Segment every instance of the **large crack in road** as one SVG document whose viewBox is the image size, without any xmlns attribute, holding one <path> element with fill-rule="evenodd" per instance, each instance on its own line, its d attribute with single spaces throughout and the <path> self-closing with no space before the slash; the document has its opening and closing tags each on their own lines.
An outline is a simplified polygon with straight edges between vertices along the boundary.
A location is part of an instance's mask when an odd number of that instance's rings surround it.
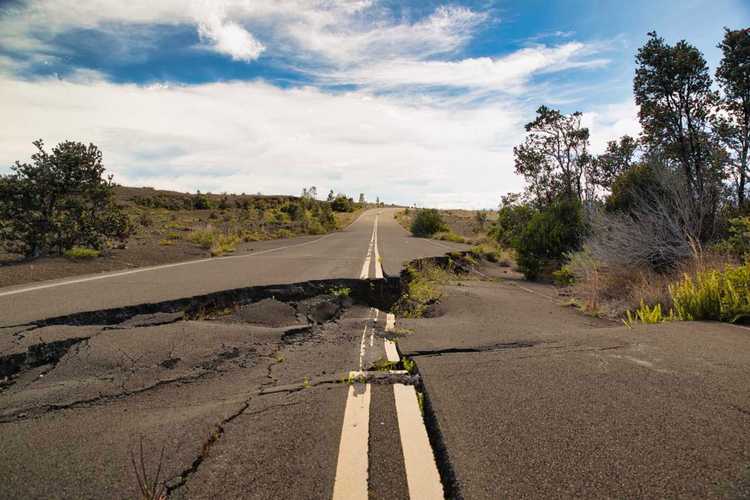
<svg viewBox="0 0 750 500">
<path fill-rule="evenodd" d="M 417 371 L 405 371 L 403 362 L 385 363 L 385 353 L 368 358 L 359 372 L 352 366 L 327 367 L 325 362 L 307 363 L 309 369 L 322 369 L 322 373 L 291 381 L 295 373 L 307 369 L 299 347 L 308 355 L 310 346 L 325 342 L 332 331 L 346 332 L 361 319 L 345 317 L 352 308 L 367 308 L 371 311 L 388 310 L 402 293 L 400 278 L 307 281 L 300 283 L 243 288 L 174 300 L 46 318 L 14 327 L 13 341 L 0 357 L 0 426 L 8 427 L 72 411 L 100 409 L 173 386 L 180 387 L 229 376 L 239 370 L 257 367 L 262 359 L 263 380 L 247 390 L 237 408 L 211 426 L 207 436 L 194 447 L 198 452 L 188 464 L 171 474 L 165 484 L 167 497 L 174 496 L 190 483 L 225 434 L 226 426 L 241 417 L 299 404 L 294 402 L 278 403 L 250 412 L 250 403 L 270 396 L 286 396 L 338 386 L 365 385 L 412 386 L 422 395 L 424 389 Z M 427 400 L 425 407 L 428 437 L 436 453 L 443 490 L 453 492 L 450 465 Z M 378 329 L 372 323 L 368 343 L 398 337 L 394 332 L 384 332 L 384 320 Z M 334 340 L 320 353 L 333 348 Z M 364 346 L 367 329 L 361 334 Z M 288 363 L 283 356 L 295 357 Z M 426 352 L 413 355 L 443 354 Z M 241 336 L 250 334 L 253 340 Z"/>
</svg>

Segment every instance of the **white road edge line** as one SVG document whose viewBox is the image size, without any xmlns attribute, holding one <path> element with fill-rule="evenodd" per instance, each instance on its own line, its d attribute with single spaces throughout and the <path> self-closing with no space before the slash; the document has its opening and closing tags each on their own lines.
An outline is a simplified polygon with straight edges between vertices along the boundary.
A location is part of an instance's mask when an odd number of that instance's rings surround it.
<svg viewBox="0 0 750 500">
<path fill-rule="evenodd" d="M 413 385 L 394 384 L 394 393 L 398 424 L 403 452 L 409 495 L 411 499 L 427 500 L 444 498 L 444 493 L 435 461 L 434 456 L 419 407 L 416 391 Z"/>
<path fill-rule="evenodd" d="M 311 241 L 304 242 L 299 244 L 289 245 L 247 254 L 221 257 L 208 258 L 162 265 L 151 266 L 125 271 L 109 273 L 82 278 L 60 281 L 2 292 L 0 292 L 0 297 L 18 294 L 61 286 L 105 279 L 151 271 L 208 262 L 212 262 L 231 259 L 238 259 L 256 256 L 291 248 L 294 248 L 316 243 L 339 233 L 340 232 L 333 232 Z M 348 226 L 345 230 L 357 223 L 367 212 L 363 212 L 357 219 Z"/>
<path fill-rule="evenodd" d="M 0 292 L 0 297 L 12 295 L 34 291 L 61 286 L 105 279 L 140 273 L 196 264 L 208 262 L 214 262 L 232 259 L 241 259 L 270 253 L 292 248 L 304 246 L 321 241 L 338 233 L 330 233 L 320 238 L 298 244 L 284 246 L 247 254 L 221 257 L 208 258 L 162 265 L 145 267 L 131 270 L 75 279 L 35 286 L 14 290 L 4 292 Z"/>
<path fill-rule="evenodd" d="M 370 384 L 361 384 L 355 383 L 349 387 L 339 448 L 338 459 L 333 491 L 333 500 L 368 500 L 368 454 L 369 430 Z"/>
</svg>

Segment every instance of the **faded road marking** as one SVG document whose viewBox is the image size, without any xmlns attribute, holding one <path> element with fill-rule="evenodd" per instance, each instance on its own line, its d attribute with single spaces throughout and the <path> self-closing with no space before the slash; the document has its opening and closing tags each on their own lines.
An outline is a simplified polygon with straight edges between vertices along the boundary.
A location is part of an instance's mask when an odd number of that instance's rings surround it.
<svg viewBox="0 0 750 500">
<path fill-rule="evenodd" d="M 339 233 L 334 232 L 323 236 L 314 240 L 292 245 L 288 245 L 261 251 L 246 254 L 221 257 L 215 257 L 155 266 L 151 266 L 135 269 L 67 280 L 63 280 L 29 287 L 0 292 L 0 297 L 13 295 L 45 289 L 67 285 L 88 282 L 152 271 L 196 264 L 234 259 L 241 259 L 308 245 L 321 241 Z M 363 212 L 357 219 L 347 227 L 350 227 L 357 223 L 367 212 Z"/>
<path fill-rule="evenodd" d="M 331 233 L 320 238 L 294 245 L 289 245 L 247 254 L 230 256 L 209 258 L 148 267 L 119 272 L 68 280 L 3 292 L 0 292 L 0 297 L 18 294 L 45 289 L 61 286 L 106 279 L 146 272 L 196 264 L 226 260 L 246 258 L 298 247 L 304 246 L 318 242 L 336 234 L 337 233 Z"/>
</svg>

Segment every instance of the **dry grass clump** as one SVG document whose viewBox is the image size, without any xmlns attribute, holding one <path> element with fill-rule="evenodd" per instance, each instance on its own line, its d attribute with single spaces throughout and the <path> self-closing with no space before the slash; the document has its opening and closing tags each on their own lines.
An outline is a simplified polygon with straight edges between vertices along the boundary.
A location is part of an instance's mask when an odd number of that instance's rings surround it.
<svg viewBox="0 0 750 500">
<path fill-rule="evenodd" d="M 685 280 L 693 280 L 702 275 L 715 272 L 720 274 L 737 262 L 727 255 L 710 252 L 702 252 L 684 261 L 675 269 L 664 272 L 657 272 L 644 266 L 639 268 L 615 264 L 605 265 L 595 258 L 585 249 L 569 256 L 569 261 L 564 269 L 572 275 L 571 294 L 584 311 L 615 318 L 622 318 L 630 311 L 646 310 L 658 306 L 666 313 L 675 308 L 673 297 L 675 283 Z"/>
<path fill-rule="evenodd" d="M 443 232 L 439 232 L 432 238 L 443 241 L 447 241 L 455 243 L 469 243 L 469 241 L 464 237 L 454 233 L 451 231 L 447 231 Z"/>
</svg>

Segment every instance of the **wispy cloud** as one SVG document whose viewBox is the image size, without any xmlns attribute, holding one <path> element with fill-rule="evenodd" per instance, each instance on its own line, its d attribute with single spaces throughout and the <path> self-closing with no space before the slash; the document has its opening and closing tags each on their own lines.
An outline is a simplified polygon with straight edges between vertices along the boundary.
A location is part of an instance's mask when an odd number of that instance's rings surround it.
<svg viewBox="0 0 750 500">
<path fill-rule="evenodd" d="M 604 66 L 609 62 L 605 59 L 589 57 L 594 51 L 590 46 L 580 43 L 568 43 L 554 47 L 536 46 L 522 49 L 503 57 L 493 58 L 488 57 L 463 59 L 455 61 L 392 60 L 372 65 L 366 65 L 334 73 L 333 78 L 342 82 L 354 83 L 371 87 L 389 87 L 410 85 L 427 86 L 449 86 L 509 93 L 519 93 L 525 89 L 525 85 L 534 74 L 549 73 L 574 68 L 592 68 Z"/>
<path fill-rule="evenodd" d="M 257 82 L 187 86 L 155 86 L 117 85 L 103 81 L 80 83 L 50 79 L 32 82 L 0 79 L 0 103 L 6 121 L 16 124 L 0 135 L 0 164 L 8 165 L 31 154 L 30 140 L 42 136 L 49 144 L 72 137 L 98 143 L 105 152 L 105 163 L 121 183 L 185 190 L 295 192 L 307 184 L 402 202 L 458 206 L 495 206 L 498 192 L 520 188 L 520 181 L 513 175 L 510 147 L 519 137 L 524 112 L 512 102 L 498 102 L 482 108 L 438 109 L 362 92 L 331 95 L 312 88 L 283 89 Z M 455 177 L 456 168 L 462 172 L 460 180 Z"/>
<path fill-rule="evenodd" d="M 401 202 L 437 206 L 493 207 L 501 193 L 521 190 L 521 181 L 513 173 L 512 145 L 518 143 L 533 108 L 526 100 L 541 75 L 576 69 L 593 69 L 608 65 L 602 45 L 577 41 L 567 32 L 551 36 L 557 43 L 535 43 L 484 57 L 468 56 L 465 50 L 477 33 L 500 20 L 485 12 L 448 3 L 418 17 L 398 16 L 375 0 L 127 0 L 52 0 L 9 7 L 0 16 L 0 100 L 5 125 L 0 132 L 0 167 L 29 156 L 31 141 L 42 136 L 49 144 L 66 139 L 92 141 L 104 148 L 106 164 L 119 182 L 182 190 L 295 192 L 307 184 Z M 143 53 L 132 32 L 158 49 L 158 34 L 167 27 L 195 32 L 199 50 L 225 55 L 227 64 L 245 67 L 272 61 L 303 74 L 307 80 L 296 88 L 278 88 L 271 79 L 194 85 L 165 81 L 155 85 L 115 84 L 103 72 L 75 67 L 61 78 L 29 77 L 29 67 L 66 60 L 69 55 L 56 41 L 63 34 L 82 29 L 116 35 L 124 53 Z M 611 132 L 630 129 L 627 107 L 601 108 L 591 115 L 592 122 Z"/>
</svg>

